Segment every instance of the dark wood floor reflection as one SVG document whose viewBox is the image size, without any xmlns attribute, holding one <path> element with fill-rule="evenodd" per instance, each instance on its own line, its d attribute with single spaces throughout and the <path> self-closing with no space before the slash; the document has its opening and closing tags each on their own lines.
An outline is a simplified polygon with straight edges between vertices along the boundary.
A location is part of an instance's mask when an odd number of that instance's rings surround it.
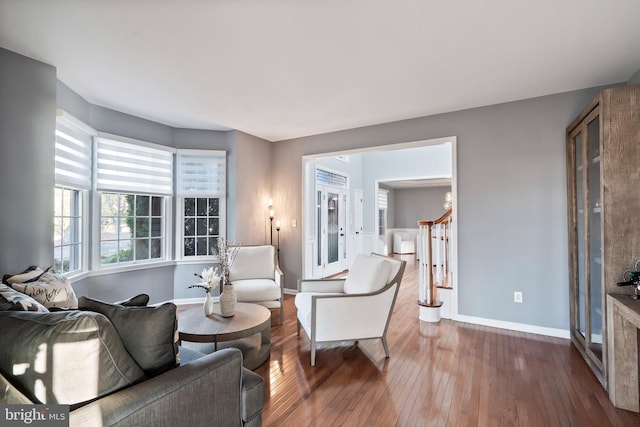
<svg viewBox="0 0 640 427">
<path fill-rule="evenodd" d="M 273 316 L 271 359 L 255 371 L 265 378 L 267 392 L 263 421 L 264 426 L 576 426 L 640 426 L 640 415 L 614 408 L 609 401 L 608 396 L 569 340 L 491 328 L 446 320 L 436 324 L 427 324 L 418 320 L 416 267 L 411 256 L 405 256 L 409 261 L 389 330 L 390 359 L 386 359 L 379 340 L 323 346 L 318 352 L 315 368 L 310 366 L 309 341 L 304 333 L 296 337 L 294 297 L 286 297 L 284 325 L 278 325 L 279 316 Z"/>
</svg>

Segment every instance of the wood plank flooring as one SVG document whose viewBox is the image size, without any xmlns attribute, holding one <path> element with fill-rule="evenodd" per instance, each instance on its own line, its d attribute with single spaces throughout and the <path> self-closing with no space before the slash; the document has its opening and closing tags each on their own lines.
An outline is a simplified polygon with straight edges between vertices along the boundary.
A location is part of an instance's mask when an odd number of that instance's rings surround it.
<svg viewBox="0 0 640 427">
<path fill-rule="evenodd" d="M 296 335 L 295 309 L 291 295 L 285 299 L 285 324 L 279 325 L 279 316 L 273 316 L 271 358 L 255 371 L 264 377 L 266 384 L 266 402 L 263 414 L 263 425 L 268 426 L 640 426 L 640 414 L 613 408 L 606 393 L 569 340 L 491 328 L 446 320 L 434 325 L 418 321 L 416 265 L 408 255 L 408 264 L 390 326 L 388 340 L 392 357 L 386 360 L 380 340 L 323 345 L 317 353 L 316 367 L 310 367 L 309 341 L 302 330 L 300 337 Z"/>
</svg>

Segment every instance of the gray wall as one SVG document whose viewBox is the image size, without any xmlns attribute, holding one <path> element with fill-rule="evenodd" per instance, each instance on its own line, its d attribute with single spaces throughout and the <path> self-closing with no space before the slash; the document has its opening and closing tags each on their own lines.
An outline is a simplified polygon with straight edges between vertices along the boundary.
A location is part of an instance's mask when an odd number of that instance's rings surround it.
<svg viewBox="0 0 640 427">
<path fill-rule="evenodd" d="M 393 204 L 390 204 L 393 212 L 393 222 L 390 221 L 389 228 L 418 228 L 417 220 L 433 220 L 437 219 L 445 213 L 443 206 L 446 192 L 451 191 L 451 186 L 441 187 L 409 188 L 395 190 Z"/>
<path fill-rule="evenodd" d="M 457 136 L 459 264 L 459 314 L 554 328 L 569 329 L 566 208 L 565 127 L 600 90 L 594 88 L 497 105 L 279 142 L 275 143 L 273 188 L 281 199 L 288 200 L 287 209 L 293 219 L 301 220 L 302 169 L 301 158 L 305 155 L 453 136 Z M 302 258 L 302 236 L 299 228 L 288 228 L 285 232 L 280 259 L 284 269 L 287 287 L 294 288 L 301 274 Z M 513 293 L 516 289 L 524 293 L 524 304 L 513 304 Z"/>
<path fill-rule="evenodd" d="M 52 183 L 54 179 L 54 141 L 56 94 L 56 73 L 53 67 L 0 48 L 0 163 L 0 274 L 16 273 L 33 264 L 49 267 L 53 262 L 52 238 L 53 234 L 53 198 Z"/>
<path fill-rule="evenodd" d="M 640 84 L 640 69 L 638 70 L 637 70 L 635 74 L 631 77 L 627 83 L 630 84 Z"/>
</svg>

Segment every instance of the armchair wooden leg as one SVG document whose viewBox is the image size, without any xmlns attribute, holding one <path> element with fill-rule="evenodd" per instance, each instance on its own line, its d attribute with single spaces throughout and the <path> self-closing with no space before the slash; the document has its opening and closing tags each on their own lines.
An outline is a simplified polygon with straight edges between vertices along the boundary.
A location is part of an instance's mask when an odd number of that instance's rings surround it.
<svg viewBox="0 0 640 427">
<path fill-rule="evenodd" d="M 300 334 L 300 322 L 296 317 L 296 327 L 297 335 L 299 338 Z"/>
<path fill-rule="evenodd" d="M 313 344 L 311 348 L 311 366 L 315 366 L 316 351 L 315 344 Z"/>
<path fill-rule="evenodd" d="M 386 340 L 386 336 L 382 336 L 381 339 L 384 349 L 386 358 L 389 358 L 390 356 L 389 348 Z"/>
<path fill-rule="evenodd" d="M 280 324 L 283 325 L 284 317 L 283 304 L 281 300 L 280 313 Z"/>
</svg>

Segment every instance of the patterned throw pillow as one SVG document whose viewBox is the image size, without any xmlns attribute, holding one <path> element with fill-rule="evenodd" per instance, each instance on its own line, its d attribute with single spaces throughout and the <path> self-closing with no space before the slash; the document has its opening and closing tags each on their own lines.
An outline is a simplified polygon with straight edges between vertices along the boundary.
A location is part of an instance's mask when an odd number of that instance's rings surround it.
<svg viewBox="0 0 640 427">
<path fill-rule="evenodd" d="M 50 267 L 40 275 L 24 282 L 16 282 L 15 275 L 8 280 L 12 288 L 35 299 L 47 308 L 57 307 L 55 308 L 73 309 L 77 308 L 78 301 L 70 282 L 64 275 L 57 273 Z"/>
<path fill-rule="evenodd" d="M 6 274 L 2 277 L 2 282 L 10 285 L 14 283 L 22 283 L 30 281 L 35 279 L 45 272 L 39 267 L 35 266 L 31 266 L 27 268 L 27 269 L 20 273 L 12 275 Z"/>
<path fill-rule="evenodd" d="M 4 284 L 0 284 L 0 311 L 23 311 L 46 312 L 50 311 L 47 308 L 32 298 L 15 290 Z"/>
</svg>

